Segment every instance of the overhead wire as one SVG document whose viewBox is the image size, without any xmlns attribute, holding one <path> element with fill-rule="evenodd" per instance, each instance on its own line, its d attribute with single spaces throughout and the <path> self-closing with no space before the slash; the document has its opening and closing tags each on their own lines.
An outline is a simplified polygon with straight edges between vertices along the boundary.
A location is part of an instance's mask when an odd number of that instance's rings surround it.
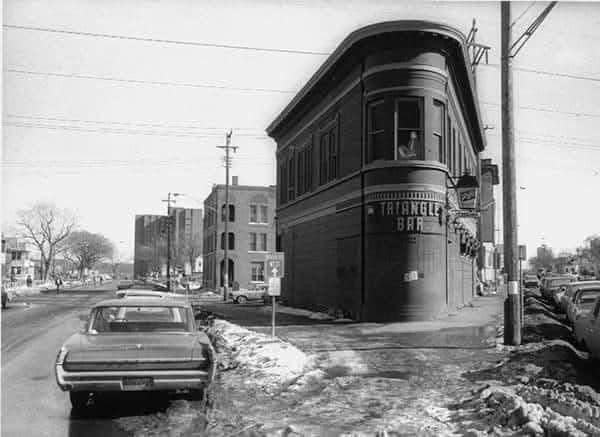
<svg viewBox="0 0 600 437">
<path fill-rule="evenodd" d="M 307 55 L 328 56 L 330 52 L 324 52 L 305 50 L 283 49 L 279 48 L 250 46 L 226 44 L 209 43 L 203 42 L 179 40 L 142 37 L 122 35 L 107 33 L 88 32 L 60 29 L 44 27 L 30 26 L 10 24 L 3 24 L 4 29 L 11 29 L 73 35 L 78 36 L 124 40 L 129 40 L 165 44 L 169 44 L 191 46 L 249 51 Z"/>
<path fill-rule="evenodd" d="M 70 78 L 105 81 L 110 82 L 117 82 L 121 83 L 166 86 L 194 88 L 209 89 L 215 89 L 233 91 L 268 93 L 289 94 L 295 92 L 290 90 L 284 90 L 268 88 L 257 88 L 235 87 L 224 85 L 184 83 L 180 82 L 142 80 L 92 75 L 70 73 L 52 72 L 43 72 L 10 68 L 6 68 L 2 71 L 9 73 L 36 76 Z"/>
</svg>

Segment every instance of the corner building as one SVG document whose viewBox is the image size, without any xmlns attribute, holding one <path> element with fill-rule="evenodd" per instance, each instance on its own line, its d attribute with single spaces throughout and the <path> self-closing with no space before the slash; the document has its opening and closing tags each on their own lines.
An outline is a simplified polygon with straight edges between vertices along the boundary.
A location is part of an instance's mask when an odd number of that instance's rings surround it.
<svg viewBox="0 0 600 437">
<path fill-rule="evenodd" d="M 397 21 L 372 25 L 353 32 L 341 44 L 268 128 L 267 132 L 277 143 L 277 237 L 286 258 L 286 273 L 282 283 L 282 295 L 291 305 L 318 309 L 330 308 L 339 310 L 359 320 L 374 321 L 425 320 L 468 303 L 475 293 L 479 223 L 476 215 L 460 214 L 455 187 L 458 177 L 469 172 L 480 181 L 479 155 L 485 145 L 473 78 L 464 36 L 458 31 L 445 25 L 420 21 Z"/>
</svg>

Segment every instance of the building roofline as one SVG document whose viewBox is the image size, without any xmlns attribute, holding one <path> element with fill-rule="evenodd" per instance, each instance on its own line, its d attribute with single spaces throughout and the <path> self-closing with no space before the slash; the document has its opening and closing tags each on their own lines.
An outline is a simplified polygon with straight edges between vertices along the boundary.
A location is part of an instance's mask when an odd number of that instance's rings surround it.
<svg viewBox="0 0 600 437">
<path fill-rule="evenodd" d="M 438 34 L 451 39 L 458 43 L 462 56 L 462 65 L 464 69 L 461 74 L 466 75 L 469 86 L 474 108 L 471 108 L 476 118 L 477 135 L 481 143 L 481 149 L 485 149 L 485 139 L 480 111 L 477 102 L 476 88 L 470 64 L 465 35 L 455 28 L 445 24 L 422 20 L 400 20 L 372 24 L 354 31 L 348 36 L 341 43 L 319 68 L 275 119 L 266 129 L 268 135 L 273 137 L 273 132 L 287 119 L 300 102 L 304 100 L 317 84 L 352 47 L 362 40 L 370 37 L 387 33 L 418 31 L 425 33 Z"/>
</svg>

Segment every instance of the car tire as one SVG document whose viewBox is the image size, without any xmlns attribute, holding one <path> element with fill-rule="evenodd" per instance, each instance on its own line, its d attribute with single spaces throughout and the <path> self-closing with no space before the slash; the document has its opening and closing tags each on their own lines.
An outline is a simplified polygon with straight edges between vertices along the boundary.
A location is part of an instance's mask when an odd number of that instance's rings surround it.
<svg viewBox="0 0 600 437">
<path fill-rule="evenodd" d="M 86 408 L 88 402 L 89 396 L 89 392 L 71 391 L 70 390 L 69 395 L 71 404 L 73 410 L 82 410 Z"/>
<path fill-rule="evenodd" d="M 239 296 L 236 298 L 236 302 L 239 304 L 243 304 L 247 302 L 247 298 L 244 296 Z"/>
<path fill-rule="evenodd" d="M 191 400 L 196 401 L 200 401 L 204 400 L 206 391 L 205 387 L 201 389 L 193 389 L 189 391 L 189 396 Z"/>
</svg>

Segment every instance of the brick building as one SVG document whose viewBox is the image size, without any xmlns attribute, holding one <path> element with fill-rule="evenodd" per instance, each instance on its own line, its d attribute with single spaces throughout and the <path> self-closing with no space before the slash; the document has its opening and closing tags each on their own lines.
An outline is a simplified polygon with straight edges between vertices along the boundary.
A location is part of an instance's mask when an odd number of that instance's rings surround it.
<svg viewBox="0 0 600 437">
<path fill-rule="evenodd" d="M 229 200 L 230 220 L 228 224 L 229 237 L 225 237 L 225 185 L 215 185 L 204 203 L 204 276 L 204 286 L 211 289 L 224 287 L 224 249 L 227 242 L 229 263 L 229 287 L 236 283 L 242 288 L 247 288 L 264 282 L 264 266 L 266 252 L 275 252 L 275 186 L 244 186 L 238 184 L 235 175 L 229 189 Z"/>
<path fill-rule="evenodd" d="M 485 144 L 471 67 L 464 36 L 458 31 L 445 25 L 420 21 L 399 21 L 376 24 L 357 30 L 347 37 L 266 130 L 277 143 L 277 231 L 286 260 L 286 273 L 282 283 L 282 297 L 294 306 L 339 309 L 359 320 L 387 321 L 424 320 L 468 303 L 475 292 L 480 225 L 477 216 L 460 210 L 456 185 L 459 178 L 469 172 L 481 183 L 479 155 Z"/>
</svg>

